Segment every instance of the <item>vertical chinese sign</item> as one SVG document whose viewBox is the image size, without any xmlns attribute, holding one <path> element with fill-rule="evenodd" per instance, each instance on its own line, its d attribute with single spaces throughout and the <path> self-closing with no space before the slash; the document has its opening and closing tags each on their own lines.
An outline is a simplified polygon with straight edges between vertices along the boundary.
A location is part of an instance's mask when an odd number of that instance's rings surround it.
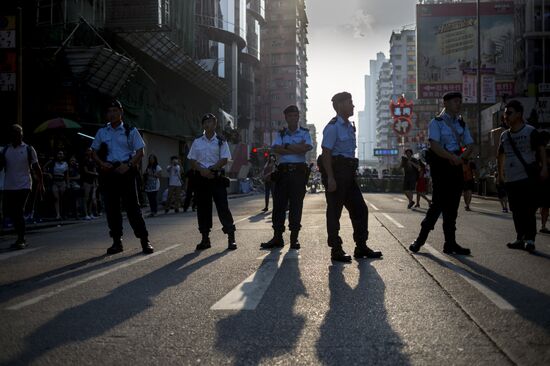
<svg viewBox="0 0 550 366">
<path fill-rule="evenodd" d="M 16 25 L 17 17 L 14 15 L 4 15 L 0 14 L 0 108 L 3 112 L 3 123 L 11 124 L 15 122 L 17 117 L 17 96 L 16 92 L 17 86 L 17 71 L 18 66 L 17 45 L 17 29 Z M 2 130 L 7 127 L 2 125 Z"/>
</svg>

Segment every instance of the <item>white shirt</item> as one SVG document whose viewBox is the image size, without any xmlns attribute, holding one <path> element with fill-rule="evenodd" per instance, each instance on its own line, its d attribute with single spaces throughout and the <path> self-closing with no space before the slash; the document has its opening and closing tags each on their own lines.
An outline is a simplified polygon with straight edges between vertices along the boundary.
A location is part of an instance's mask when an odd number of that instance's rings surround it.
<svg viewBox="0 0 550 366">
<path fill-rule="evenodd" d="M 181 179 L 181 168 L 179 164 L 177 165 L 170 165 L 166 168 L 169 174 L 169 186 L 182 186 Z"/>
<path fill-rule="evenodd" d="M 32 183 L 31 173 L 27 153 L 27 144 L 23 143 L 15 148 L 10 143 L 5 153 L 5 158 L 6 164 L 5 169 L 4 190 L 16 190 L 31 189 Z M 32 155 L 31 160 L 31 164 L 34 164 L 38 162 L 36 151 L 31 146 L 31 151 Z"/>
<path fill-rule="evenodd" d="M 216 164 L 221 159 L 231 159 L 231 155 L 228 144 L 224 139 L 220 146 L 220 144 L 216 134 L 210 140 L 204 135 L 194 140 L 188 154 L 188 159 L 195 160 L 202 168 L 209 168 Z"/>
</svg>

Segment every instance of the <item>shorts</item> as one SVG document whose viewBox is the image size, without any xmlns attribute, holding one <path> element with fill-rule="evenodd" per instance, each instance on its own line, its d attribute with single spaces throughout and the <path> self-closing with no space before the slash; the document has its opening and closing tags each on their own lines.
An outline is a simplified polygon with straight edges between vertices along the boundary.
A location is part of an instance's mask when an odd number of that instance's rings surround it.
<svg viewBox="0 0 550 366">
<path fill-rule="evenodd" d="M 463 191 L 472 191 L 474 190 L 474 186 L 475 184 L 474 180 L 467 180 L 469 181 L 464 181 L 463 187 Z"/>
</svg>

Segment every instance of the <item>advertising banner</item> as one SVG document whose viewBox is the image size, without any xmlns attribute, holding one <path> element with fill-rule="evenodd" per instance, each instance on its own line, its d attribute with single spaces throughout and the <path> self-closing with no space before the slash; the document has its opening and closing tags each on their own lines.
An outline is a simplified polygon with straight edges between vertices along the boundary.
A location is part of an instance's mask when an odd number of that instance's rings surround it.
<svg viewBox="0 0 550 366">
<path fill-rule="evenodd" d="M 476 98 L 476 83 L 475 68 L 477 64 L 477 24 L 475 3 L 450 3 L 446 4 L 417 4 L 417 50 L 418 98 L 439 98 L 448 91 L 462 91 L 471 100 Z M 513 88 L 514 72 L 514 3 L 510 1 L 481 3 L 480 13 L 481 17 L 481 63 L 484 70 L 495 70 L 482 76 L 482 95 L 488 103 Z M 474 68 L 474 76 L 470 75 Z"/>
</svg>

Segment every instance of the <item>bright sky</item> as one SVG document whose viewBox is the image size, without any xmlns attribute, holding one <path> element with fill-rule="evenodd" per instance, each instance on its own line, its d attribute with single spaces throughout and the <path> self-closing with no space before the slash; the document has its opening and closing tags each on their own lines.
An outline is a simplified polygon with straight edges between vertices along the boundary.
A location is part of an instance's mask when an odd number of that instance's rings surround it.
<svg viewBox="0 0 550 366">
<path fill-rule="evenodd" d="M 330 101 L 335 92 L 346 91 L 352 93 L 356 108 L 353 120 L 357 121 L 357 112 L 364 109 L 364 75 L 369 74 L 369 60 L 376 58 L 376 53 L 382 51 L 389 58 L 389 41 L 392 30 L 400 30 L 403 26 L 415 23 L 415 0 L 306 0 L 306 10 L 309 20 L 308 66 L 308 123 L 313 123 L 317 126 L 319 150 L 324 126 L 335 115 Z"/>
</svg>

